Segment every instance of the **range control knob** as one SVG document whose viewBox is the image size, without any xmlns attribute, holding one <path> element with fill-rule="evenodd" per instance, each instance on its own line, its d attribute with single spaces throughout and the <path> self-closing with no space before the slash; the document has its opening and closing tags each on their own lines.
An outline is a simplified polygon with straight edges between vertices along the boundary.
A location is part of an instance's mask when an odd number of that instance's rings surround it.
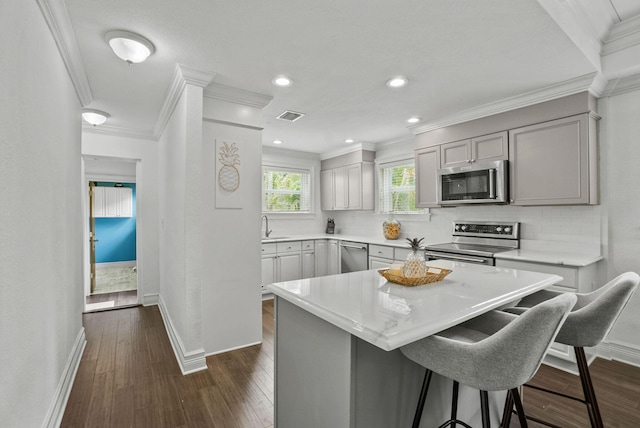
<svg viewBox="0 0 640 428">
<path fill-rule="evenodd" d="M 503 232 L 501 231 L 503 230 L 501 226 L 497 226 L 495 230 L 496 230 L 497 233 Z"/>
<path fill-rule="evenodd" d="M 504 232 L 506 233 L 510 233 L 511 231 L 511 227 L 508 227 L 508 226 L 504 228 Z"/>
<path fill-rule="evenodd" d="M 460 229 L 460 225 L 456 224 L 455 226 L 455 230 L 458 231 Z"/>
<path fill-rule="evenodd" d="M 467 226 L 465 225 L 461 225 L 460 228 L 463 232 L 464 231 L 467 229 Z"/>
</svg>

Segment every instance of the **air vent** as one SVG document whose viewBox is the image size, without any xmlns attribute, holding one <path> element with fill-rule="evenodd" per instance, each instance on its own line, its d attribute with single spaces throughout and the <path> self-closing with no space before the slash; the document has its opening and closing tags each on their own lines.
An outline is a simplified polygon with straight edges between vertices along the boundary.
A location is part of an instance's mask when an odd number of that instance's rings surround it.
<svg viewBox="0 0 640 428">
<path fill-rule="evenodd" d="M 284 112 L 280 114 L 277 118 L 278 119 L 291 122 L 294 122 L 304 116 L 306 115 L 303 113 L 296 112 L 292 111 L 284 111 Z"/>
</svg>

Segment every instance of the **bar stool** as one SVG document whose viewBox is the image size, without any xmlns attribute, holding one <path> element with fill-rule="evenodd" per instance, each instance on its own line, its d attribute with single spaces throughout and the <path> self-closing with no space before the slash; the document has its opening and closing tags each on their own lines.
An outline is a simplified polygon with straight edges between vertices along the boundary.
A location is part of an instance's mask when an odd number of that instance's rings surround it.
<svg viewBox="0 0 640 428">
<path fill-rule="evenodd" d="M 562 295 L 538 305 L 519 316 L 500 311 L 493 311 L 436 334 L 399 348 L 406 357 L 427 369 L 425 375 L 412 427 L 419 427 L 432 374 L 432 371 L 454 380 L 451 419 L 443 424 L 441 428 L 458 423 L 469 428 L 468 424 L 457 419 L 457 403 L 458 385 L 461 383 L 480 390 L 482 422 L 483 428 L 490 428 L 488 397 L 487 391 L 511 390 L 523 428 L 527 426 L 517 388 L 532 378 L 538 369 L 547 350 L 576 301 L 576 297 L 571 295 Z"/>
<path fill-rule="evenodd" d="M 591 426 L 595 428 L 602 428 L 603 424 L 590 375 L 584 348 L 596 346 L 604 340 L 640 282 L 640 276 L 632 271 L 620 275 L 595 291 L 585 294 L 576 294 L 577 301 L 554 341 L 574 347 L 579 373 L 584 395 L 583 399 L 540 387 L 527 384 L 525 386 L 581 402 L 587 406 Z M 544 290 L 526 297 L 519 302 L 516 307 L 504 309 L 505 311 L 516 314 L 524 314 L 544 301 L 555 298 L 563 293 Z M 507 396 L 502 425 L 508 428 L 510 421 L 513 405 Z M 555 426 L 546 422 L 527 415 L 528 419 L 550 426 Z"/>
</svg>

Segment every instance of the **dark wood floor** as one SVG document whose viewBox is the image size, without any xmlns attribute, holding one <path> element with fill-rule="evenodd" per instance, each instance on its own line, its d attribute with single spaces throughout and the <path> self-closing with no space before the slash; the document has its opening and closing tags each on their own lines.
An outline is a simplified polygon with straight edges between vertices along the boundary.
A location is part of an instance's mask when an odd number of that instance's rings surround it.
<svg viewBox="0 0 640 428">
<path fill-rule="evenodd" d="M 273 427 L 273 300 L 263 303 L 263 344 L 206 358 L 208 370 L 185 376 L 180 373 L 157 306 L 83 314 L 87 343 L 62 422 L 62 427 L 227 427 L 234 428 Z M 640 427 L 640 368 L 598 358 L 590 368 L 603 415 L 605 427 Z M 538 392 L 528 389 L 524 396 L 526 409 L 530 414 L 543 417 L 560 426 L 569 428 L 589 426 L 585 411 L 579 403 L 567 403 L 562 399 L 541 396 Z M 534 380 L 537 384 L 558 386 L 568 392 L 578 394 L 580 385 L 577 377 L 543 365 Z M 518 427 L 517 418 L 513 418 L 511 427 Z M 534 428 L 542 425 L 531 423 Z"/>
</svg>

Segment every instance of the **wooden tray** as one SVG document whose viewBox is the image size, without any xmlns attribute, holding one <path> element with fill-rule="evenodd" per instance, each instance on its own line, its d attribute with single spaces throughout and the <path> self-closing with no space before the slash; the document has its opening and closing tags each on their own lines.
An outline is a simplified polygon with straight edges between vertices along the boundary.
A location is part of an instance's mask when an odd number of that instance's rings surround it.
<svg viewBox="0 0 640 428">
<path fill-rule="evenodd" d="M 452 271 L 447 269 L 431 266 L 427 266 L 427 275 L 423 277 L 409 278 L 402 275 L 397 275 L 389 273 L 389 269 L 387 268 L 378 270 L 379 274 L 391 282 L 406 286 L 417 286 L 437 282 L 445 278 Z"/>
</svg>

